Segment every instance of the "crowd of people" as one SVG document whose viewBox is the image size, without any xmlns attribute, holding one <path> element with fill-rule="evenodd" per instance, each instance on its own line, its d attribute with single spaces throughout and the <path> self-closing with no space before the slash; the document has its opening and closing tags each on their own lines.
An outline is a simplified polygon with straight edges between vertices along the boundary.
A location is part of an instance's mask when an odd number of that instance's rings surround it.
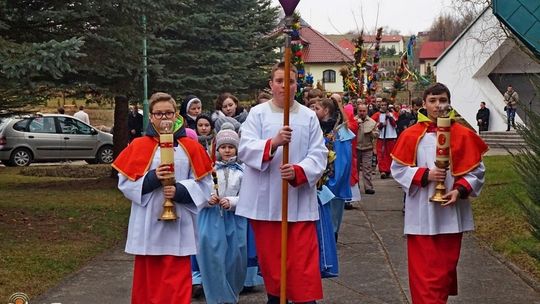
<svg viewBox="0 0 540 304">
<path fill-rule="evenodd" d="M 377 167 L 382 180 L 394 176 L 406 192 L 405 233 L 408 237 L 410 283 L 414 303 L 423 303 L 424 299 L 445 300 L 456 291 L 455 268 L 459 254 L 462 232 L 473 229 L 468 195 L 478 195 L 482 186 L 484 169 L 481 159 L 486 147 L 476 134 L 459 127 L 454 131 L 461 142 L 475 145 L 466 158 L 458 151 L 451 150 L 456 165 L 448 171 L 434 167 L 435 149 L 434 125 L 439 105 L 450 103 L 450 92 L 443 84 L 437 84 L 409 106 L 394 105 L 385 97 L 344 101 L 340 94 L 328 94 L 317 89 L 308 90 L 302 102 L 291 101 L 289 125 L 282 125 L 286 91 L 293 97 L 297 89 L 295 67 L 290 72 L 291 83 L 286 85 L 284 63 L 278 63 L 271 70 L 269 85 L 272 94 L 262 93 L 248 112 L 231 93 L 219 94 L 213 110 L 206 112 L 198 96 L 189 95 L 178 105 L 170 94 L 156 92 L 150 99 L 150 123 L 143 137 L 141 129 L 130 126 L 132 141 L 112 164 L 119 173 L 119 188 L 132 203 L 125 251 L 136 256 L 131 303 L 188 303 L 203 290 L 207 303 L 239 303 L 240 292 L 263 284 L 270 303 L 280 303 L 281 211 L 281 180 L 288 182 L 288 211 L 287 300 L 296 303 L 314 303 L 323 297 L 322 278 L 339 276 L 339 266 L 336 246 L 344 211 L 361 199 L 361 193 L 374 196 L 373 171 Z M 163 120 L 173 121 L 174 164 L 160 164 L 159 126 Z M 427 203 L 436 181 L 445 181 L 449 189 L 446 206 Z M 158 221 L 164 199 L 173 199 L 179 218 L 174 222 Z M 290 147 L 289 164 L 282 164 L 283 148 L 287 143 Z M 427 268 L 435 264 L 422 264 L 443 258 L 434 275 Z M 161 185 L 173 171 L 175 180 L 173 185 Z M 131 120 L 139 120 L 136 107 Z"/>
</svg>

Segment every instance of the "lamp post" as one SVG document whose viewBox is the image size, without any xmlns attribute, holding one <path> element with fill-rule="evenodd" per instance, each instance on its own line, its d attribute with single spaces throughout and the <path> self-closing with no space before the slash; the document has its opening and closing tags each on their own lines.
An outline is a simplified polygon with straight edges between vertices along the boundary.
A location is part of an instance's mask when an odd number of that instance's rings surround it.
<svg viewBox="0 0 540 304">
<path fill-rule="evenodd" d="M 142 16 L 143 34 L 143 134 L 145 135 L 149 121 L 149 112 L 148 91 L 148 81 L 147 58 L 147 51 L 146 28 L 146 16 L 144 15 Z"/>
</svg>

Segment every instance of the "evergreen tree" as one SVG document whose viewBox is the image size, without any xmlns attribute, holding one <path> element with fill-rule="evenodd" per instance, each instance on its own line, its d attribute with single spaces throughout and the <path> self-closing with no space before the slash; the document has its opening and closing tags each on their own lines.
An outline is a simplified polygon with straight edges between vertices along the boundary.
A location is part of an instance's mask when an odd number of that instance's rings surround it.
<svg viewBox="0 0 540 304">
<path fill-rule="evenodd" d="M 187 4 L 186 13 L 179 15 L 158 37 L 166 39 L 164 55 L 159 60 L 164 66 L 164 71 L 155 84 L 154 90 L 164 90 L 176 95 L 178 101 L 188 93 L 194 94 L 203 100 L 206 109 L 212 109 L 212 102 L 220 92 L 228 91 L 243 97 L 247 94 L 267 86 L 269 67 L 276 61 L 278 54 L 274 51 L 278 46 L 277 38 L 270 35 L 276 28 L 278 9 L 272 7 L 269 0 L 201 0 Z"/>
<path fill-rule="evenodd" d="M 30 0 L 14 1 L 0 1 L 0 107 L 14 107 L 42 100 L 52 90 L 61 87 L 82 94 L 89 93 L 111 95 L 121 94 L 131 96 L 136 95 L 141 89 L 140 77 L 142 66 L 142 38 L 141 15 L 148 14 L 150 39 L 154 37 L 150 34 L 161 29 L 163 23 L 170 22 L 172 15 L 180 13 L 185 1 L 164 0 L 155 2 L 149 0 L 97 1 L 86 0 L 78 1 L 40 1 Z M 159 72 L 159 66 L 154 58 L 150 58 L 153 70 Z"/>
<path fill-rule="evenodd" d="M 150 0 L 81 1 L 61 1 L 12 0 L 0 2 L 0 108 L 10 108 L 41 101 L 56 90 L 71 92 L 81 97 L 91 95 L 95 97 L 123 95 L 131 99 L 142 98 L 142 40 L 144 35 L 141 20 L 142 15 L 146 15 L 148 22 L 148 50 L 150 87 L 153 91 L 163 90 L 176 94 L 195 93 L 207 101 L 213 100 L 218 93 L 226 90 L 241 94 L 246 94 L 266 86 L 268 68 L 276 59 L 277 40 L 269 35 L 276 26 L 277 8 L 271 8 L 269 0 L 183 0 L 163 0 L 155 2 Z"/>
<path fill-rule="evenodd" d="M 522 200 L 515 195 L 515 200 L 517 201 L 524 212 L 533 236 L 540 242 L 540 186 L 540 175 L 537 173 L 540 172 L 540 114 L 530 110 L 525 106 L 521 105 L 529 119 L 527 125 L 517 124 L 517 131 L 524 139 L 527 145 L 519 149 L 519 153 L 511 153 L 513 157 L 513 164 L 520 177 L 521 181 L 526 193 L 526 199 Z M 532 256 L 540 261 L 540 247 L 538 242 L 536 246 L 526 246 L 524 249 Z M 537 92 L 540 92 L 540 77 L 534 75 L 531 81 L 535 86 Z"/>
</svg>

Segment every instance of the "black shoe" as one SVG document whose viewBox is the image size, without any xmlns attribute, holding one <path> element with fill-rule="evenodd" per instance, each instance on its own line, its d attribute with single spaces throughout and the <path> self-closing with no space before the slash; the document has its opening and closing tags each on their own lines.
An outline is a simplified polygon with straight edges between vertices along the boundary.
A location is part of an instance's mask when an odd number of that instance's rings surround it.
<svg viewBox="0 0 540 304">
<path fill-rule="evenodd" d="M 250 293 L 254 291 L 255 290 L 255 286 L 244 286 L 241 292 L 240 292 L 241 294 Z"/>
<path fill-rule="evenodd" d="M 386 179 L 387 178 L 387 174 L 383 172 L 382 174 L 381 172 L 381 179 Z"/>
<path fill-rule="evenodd" d="M 371 194 L 369 195 L 375 194 L 375 191 L 372 189 L 366 189 L 365 192 L 365 194 Z"/>
<path fill-rule="evenodd" d="M 268 294 L 267 295 L 268 299 L 267 304 L 279 304 L 280 302 L 280 297 L 275 296 Z"/>
<path fill-rule="evenodd" d="M 194 298 L 196 299 L 201 297 L 204 293 L 204 292 L 203 288 L 201 284 L 196 284 L 192 286 L 192 298 Z"/>
<path fill-rule="evenodd" d="M 355 209 L 354 208 L 353 206 L 352 203 L 348 202 L 346 202 L 344 206 L 344 209 L 349 210 Z"/>
</svg>

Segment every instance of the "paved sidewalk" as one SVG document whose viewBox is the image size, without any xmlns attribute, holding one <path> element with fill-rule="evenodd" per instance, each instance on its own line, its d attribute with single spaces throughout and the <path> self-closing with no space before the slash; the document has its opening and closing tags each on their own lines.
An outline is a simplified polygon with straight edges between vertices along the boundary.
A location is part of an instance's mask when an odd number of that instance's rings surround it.
<svg viewBox="0 0 540 304">
<path fill-rule="evenodd" d="M 392 179 L 382 180 L 375 178 L 376 195 L 364 195 L 361 204 L 357 204 L 355 210 L 346 210 L 339 241 L 340 267 L 340 277 L 324 280 L 324 299 L 318 303 L 364 303 L 368 304 L 395 303 L 410 303 L 407 274 L 406 253 L 406 241 L 402 234 L 403 221 L 402 210 L 402 191 Z M 478 243 L 472 234 L 467 234 L 464 239 L 458 273 L 459 279 L 459 296 L 450 298 L 449 303 L 501 304 L 506 303 L 540 303 L 540 289 L 535 290 L 507 266 L 495 257 Z M 48 304 L 54 303 L 71 304 L 83 304 L 106 303 L 125 304 L 130 303 L 130 293 L 133 258 L 123 253 L 123 248 L 117 248 L 113 252 L 99 257 L 77 273 L 67 278 L 59 285 L 38 298 L 32 300 L 31 303 Z M 266 303 L 266 296 L 263 288 L 259 287 L 250 293 L 241 295 L 240 303 Z M 203 299 L 193 303 L 204 303 Z"/>
</svg>

